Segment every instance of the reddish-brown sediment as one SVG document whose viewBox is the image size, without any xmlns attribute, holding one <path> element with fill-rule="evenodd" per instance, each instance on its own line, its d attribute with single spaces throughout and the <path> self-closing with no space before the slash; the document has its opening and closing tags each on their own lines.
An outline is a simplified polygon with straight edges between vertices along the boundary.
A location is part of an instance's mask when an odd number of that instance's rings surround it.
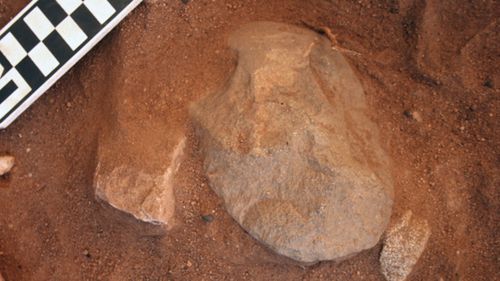
<svg viewBox="0 0 500 281">
<path fill-rule="evenodd" d="M 499 166 L 498 157 L 500 144 L 498 114 L 500 107 L 498 61 L 500 46 L 498 1 L 365 1 L 275 0 L 223 1 L 197 0 L 184 5 L 182 1 L 151 1 L 142 5 L 11 126 L 0 133 L 0 151 L 16 156 L 16 165 L 9 175 L 0 180 L 0 271 L 6 280 L 348 280 L 383 280 L 378 259 L 381 247 L 377 246 L 341 263 L 324 262 L 311 267 L 302 267 L 274 254 L 249 236 L 229 216 L 203 176 L 200 156 L 188 120 L 188 104 L 224 85 L 234 67 L 235 60 L 226 43 L 227 35 L 244 23 L 262 20 L 330 27 L 342 49 L 353 50 L 345 54 L 363 83 L 371 117 L 380 126 L 383 143 L 393 160 L 395 199 L 393 221 L 409 209 L 417 216 L 427 220 L 432 232 L 428 244 L 408 280 L 494 280 L 498 278 Z M 134 126 L 134 134 L 145 140 L 143 146 L 134 146 L 138 153 L 149 154 L 164 130 L 187 134 L 188 141 L 175 186 L 176 207 L 174 227 L 170 230 L 142 223 L 96 200 L 92 181 L 97 162 L 98 136 L 106 134 L 118 104 L 134 113 L 144 126 Z M 0 21 L 3 25 L 26 4 L 27 0 L 0 1 Z M 212 215 L 214 221 L 203 220 L 201 215 Z"/>
</svg>

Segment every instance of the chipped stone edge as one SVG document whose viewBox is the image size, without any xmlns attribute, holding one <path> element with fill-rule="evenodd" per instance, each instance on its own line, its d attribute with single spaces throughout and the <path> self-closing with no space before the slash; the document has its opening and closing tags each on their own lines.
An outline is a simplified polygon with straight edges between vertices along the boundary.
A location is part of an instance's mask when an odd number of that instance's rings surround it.
<svg viewBox="0 0 500 281">
<path fill-rule="evenodd" d="M 161 177 L 161 183 L 165 184 L 167 188 L 162 192 L 172 192 L 171 196 L 174 197 L 173 190 L 173 179 L 180 166 L 183 153 L 186 143 L 186 138 L 184 135 L 179 142 L 175 147 L 171 157 L 171 163 L 165 172 Z M 151 217 L 141 207 L 142 218 L 132 213 L 126 211 L 118 207 L 107 199 L 106 200 L 107 196 L 101 192 L 102 189 L 98 187 L 99 179 L 99 172 L 101 165 L 98 161 L 95 171 L 94 176 L 96 184 L 94 190 L 96 199 L 105 203 L 111 206 L 115 209 L 119 211 L 133 216 L 137 220 L 156 225 L 164 225 L 169 226 L 167 224 Z M 172 214 L 175 210 L 175 206 L 172 206 Z"/>
</svg>

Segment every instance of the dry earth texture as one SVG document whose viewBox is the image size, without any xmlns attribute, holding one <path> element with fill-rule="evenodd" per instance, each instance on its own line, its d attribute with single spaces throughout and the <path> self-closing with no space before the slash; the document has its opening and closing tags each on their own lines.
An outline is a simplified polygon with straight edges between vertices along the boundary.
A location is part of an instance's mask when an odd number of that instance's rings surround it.
<svg viewBox="0 0 500 281">
<path fill-rule="evenodd" d="M 500 131 L 499 112 L 500 2 L 492 0 L 478 1 L 405 0 L 400 1 L 254 0 L 243 1 L 229 0 L 157 0 L 144 3 L 10 127 L 0 133 L 0 153 L 16 156 L 16 165 L 0 182 L 0 272 L 6 280 L 344 280 L 385 280 L 379 262 L 382 243 L 340 263 L 323 262 L 307 267 L 275 254 L 246 233 L 230 216 L 204 176 L 200 145 L 196 140 L 189 116 L 189 105 L 225 85 L 236 66 L 236 57 L 227 44 L 228 35 L 245 23 L 262 20 L 294 24 L 324 33 L 344 55 L 361 81 L 365 91 L 369 118 L 378 125 L 383 146 L 393 161 L 394 203 L 391 225 L 410 209 L 416 218 L 425 219 L 431 232 L 425 249 L 407 280 L 499 280 L 499 237 Z M 165 161 L 181 136 L 186 136 L 184 155 L 174 182 L 175 210 L 169 229 L 141 222 L 96 199 L 93 180 L 100 157 L 142 168 L 147 174 L 162 175 L 169 165 Z M 0 23 L 4 24 L 27 4 L 27 0 L 2 0 L 0 4 Z M 107 143 L 116 143 L 117 151 L 105 155 L 99 148 Z M 128 141 L 120 144 L 114 134 L 121 133 Z"/>
</svg>

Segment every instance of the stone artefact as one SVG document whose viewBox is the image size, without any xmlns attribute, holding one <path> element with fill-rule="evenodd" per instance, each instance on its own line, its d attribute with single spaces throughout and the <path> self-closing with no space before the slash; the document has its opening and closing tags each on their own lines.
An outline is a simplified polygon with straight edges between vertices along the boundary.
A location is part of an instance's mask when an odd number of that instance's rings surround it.
<svg viewBox="0 0 500 281">
<path fill-rule="evenodd" d="M 94 183 L 96 196 L 118 209 L 128 213 L 143 221 L 156 224 L 164 224 L 168 226 L 174 214 L 175 202 L 173 188 L 173 179 L 176 172 L 179 167 L 185 144 L 185 138 L 182 137 L 171 153 L 170 159 L 164 159 L 165 163 L 170 163 L 165 170 L 155 173 L 147 172 L 142 169 L 146 168 L 133 162 L 122 161 L 110 163 L 106 153 L 101 151 L 98 157 L 98 163 L 94 178 Z"/>
<path fill-rule="evenodd" d="M 15 158 L 12 156 L 0 156 L 0 176 L 2 176 L 10 172 L 10 171 L 13 167 L 15 163 Z"/>
<path fill-rule="evenodd" d="M 415 218 L 411 211 L 407 211 L 397 223 L 387 231 L 386 236 L 380 258 L 381 268 L 383 274 L 388 281 L 404 281 L 411 272 L 414 266 L 418 260 L 425 248 L 430 234 L 430 228 L 426 220 Z"/>
<path fill-rule="evenodd" d="M 343 259 L 375 245 L 386 227 L 391 213 L 393 194 L 388 158 L 380 146 L 378 128 L 366 115 L 367 109 L 364 92 L 359 80 L 342 54 L 332 49 L 329 42 L 314 32 L 285 24 L 259 22 L 244 26 L 230 37 L 230 46 L 238 53 L 238 64 L 228 85 L 220 92 L 210 95 L 193 105 L 191 113 L 205 158 L 204 165 L 210 185 L 223 200 L 228 211 L 236 221 L 254 237 L 279 253 L 299 261 L 308 262 Z"/>
</svg>

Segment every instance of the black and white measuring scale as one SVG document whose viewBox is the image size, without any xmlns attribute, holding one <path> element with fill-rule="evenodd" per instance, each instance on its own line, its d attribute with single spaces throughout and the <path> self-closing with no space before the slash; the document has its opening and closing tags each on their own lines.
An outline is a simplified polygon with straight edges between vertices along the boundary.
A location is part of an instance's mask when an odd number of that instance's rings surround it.
<svg viewBox="0 0 500 281">
<path fill-rule="evenodd" d="M 0 31 L 0 129 L 6 128 L 10 124 L 86 54 L 129 13 L 143 1 L 141 0 L 33 0 Z"/>
</svg>

